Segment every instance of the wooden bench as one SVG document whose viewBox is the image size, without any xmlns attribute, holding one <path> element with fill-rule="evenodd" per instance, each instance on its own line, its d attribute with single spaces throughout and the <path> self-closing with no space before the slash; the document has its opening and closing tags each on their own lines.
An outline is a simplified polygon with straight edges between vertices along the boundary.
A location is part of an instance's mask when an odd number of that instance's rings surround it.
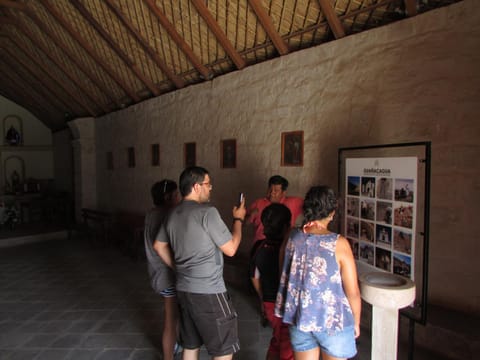
<svg viewBox="0 0 480 360">
<path fill-rule="evenodd" d="M 112 221 L 113 217 L 111 213 L 104 211 L 97 210 L 85 208 L 82 208 L 81 210 L 83 221 L 83 229 L 87 234 L 93 247 L 100 245 L 104 246 L 108 246 L 112 245 L 111 241 L 112 241 L 111 237 Z"/>
<path fill-rule="evenodd" d="M 137 260 L 145 255 L 144 240 L 144 232 L 145 214 L 134 212 L 118 211 L 115 215 L 113 230 L 113 235 L 115 239 L 115 242 L 122 252 L 133 260 Z"/>
</svg>

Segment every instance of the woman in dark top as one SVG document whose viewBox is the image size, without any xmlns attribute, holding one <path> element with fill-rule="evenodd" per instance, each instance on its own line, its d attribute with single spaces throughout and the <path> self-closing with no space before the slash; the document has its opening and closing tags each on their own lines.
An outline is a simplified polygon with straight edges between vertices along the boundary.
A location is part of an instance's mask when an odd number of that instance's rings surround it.
<svg viewBox="0 0 480 360">
<path fill-rule="evenodd" d="M 263 312 L 273 329 L 272 336 L 266 358 L 268 360 L 293 360 L 293 355 L 287 325 L 282 323 L 282 319 L 274 316 L 274 306 L 280 279 L 279 252 L 282 243 L 290 228 L 291 214 L 290 210 L 284 205 L 279 203 L 273 203 L 265 208 L 261 215 L 261 219 L 264 229 L 265 240 L 262 240 L 253 257 L 253 262 L 254 268 L 252 282 L 261 299 L 263 308 Z"/>
</svg>

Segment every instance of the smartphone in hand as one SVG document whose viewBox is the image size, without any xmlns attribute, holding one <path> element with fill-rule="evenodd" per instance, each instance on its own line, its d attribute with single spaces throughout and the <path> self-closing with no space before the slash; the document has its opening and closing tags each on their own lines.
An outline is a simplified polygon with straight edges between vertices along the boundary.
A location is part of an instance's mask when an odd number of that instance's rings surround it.
<svg viewBox="0 0 480 360">
<path fill-rule="evenodd" d="M 238 207 L 240 207 L 242 203 L 243 202 L 245 197 L 244 198 L 244 193 L 242 192 L 240 193 L 239 194 L 238 203 Z"/>
</svg>

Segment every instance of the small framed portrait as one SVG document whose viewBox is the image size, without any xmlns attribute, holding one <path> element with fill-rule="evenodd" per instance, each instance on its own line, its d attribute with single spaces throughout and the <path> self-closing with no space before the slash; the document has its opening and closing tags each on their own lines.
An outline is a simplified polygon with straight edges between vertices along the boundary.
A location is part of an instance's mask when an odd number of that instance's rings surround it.
<svg viewBox="0 0 480 360">
<path fill-rule="evenodd" d="M 221 141 L 221 168 L 236 168 L 236 140 L 234 139 L 227 139 Z"/>
<path fill-rule="evenodd" d="M 107 160 L 107 169 L 109 170 L 113 170 L 114 168 L 113 152 L 112 151 L 108 151 L 106 154 Z"/>
<path fill-rule="evenodd" d="M 130 147 L 127 149 L 128 167 L 130 168 L 134 168 L 136 164 L 135 157 L 135 149 L 134 147 Z"/>
<path fill-rule="evenodd" d="M 303 140 L 303 131 L 294 131 L 292 132 L 283 132 L 282 135 L 281 161 L 281 166 L 303 166 L 304 141 Z"/>
<path fill-rule="evenodd" d="M 159 166 L 160 164 L 160 149 L 159 144 L 152 144 L 151 147 L 151 165 L 154 166 Z"/>
<path fill-rule="evenodd" d="M 184 143 L 184 161 L 185 167 L 194 166 L 196 165 L 196 143 L 194 142 Z"/>
</svg>

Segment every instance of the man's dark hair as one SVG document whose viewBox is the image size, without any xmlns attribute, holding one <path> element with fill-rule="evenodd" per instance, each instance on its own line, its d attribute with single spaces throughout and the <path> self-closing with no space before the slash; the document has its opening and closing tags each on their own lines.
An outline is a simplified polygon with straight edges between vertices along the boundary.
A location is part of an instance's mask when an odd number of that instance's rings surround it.
<svg viewBox="0 0 480 360">
<path fill-rule="evenodd" d="M 333 189 L 327 186 L 315 186 L 310 188 L 305 197 L 303 207 L 304 217 L 304 221 L 306 222 L 323 219 L 327 217 L 333 211 L 337 209 L 337 199 Z"/>
<path fill-rule="evenodd" d="M 285 229 L 289 227 L 291 220 L 292 215 L 290 210 L 285 205 L 278 203 L 272 203 L 263 210 L 261 216 L 261 220 L 264 227 L 264 234 L 268 239 L 275 240 L 282 239 Z"/>
<path fill-rule="evenodd" d="M 203 183 L 204 179 L 208 172 L 205 168 L 196 166 L 191 166 L 184 169 L 180 176 L 179 181 L 180 192 L 183 198 L 184 197 L 190 194 L 194 185 L 198 183 Z"/>
<path fill-rule="evenodd" d="M 176 190 L 177 189 L 177 185 L 174 180 L 165 179 L 158 182 L 157 182 L 152 186 L 151 191 L 151 195 L 155 206 L 160 206 L 164 205 L 165 201 L 165 196 L 170 193 Z"/>
<path fill-rule="evenodd" d="M 268 182 L 268 187 L 270 187 L 272 185 L 281 185 L 283 191 L 287 190 L 289 184 L 287 179 L 279 175 L 275 175 L 271 177 L 270 178 Z"/>
</svg>

